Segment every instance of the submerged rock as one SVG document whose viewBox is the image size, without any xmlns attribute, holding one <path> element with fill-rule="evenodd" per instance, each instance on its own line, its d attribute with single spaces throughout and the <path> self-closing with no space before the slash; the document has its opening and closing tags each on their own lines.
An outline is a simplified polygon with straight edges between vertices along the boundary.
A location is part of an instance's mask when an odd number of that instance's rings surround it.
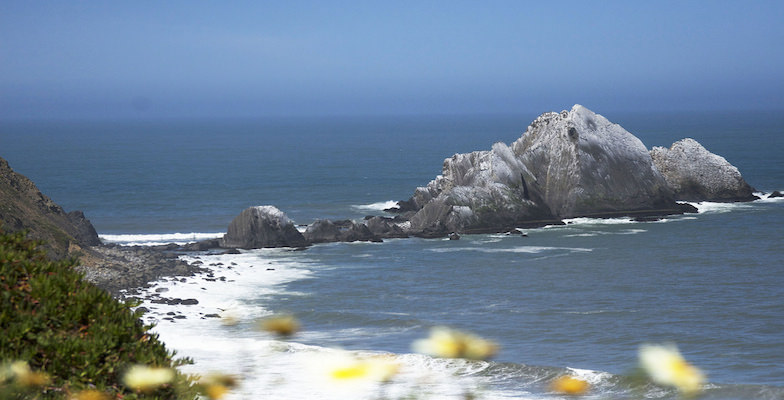
<svg viewBox="0 0 784 400">
<path fill-rule="evenodd" d="M 271 247 L 304 247 L 310 245 L 286 215 L 274 206 L 257 206 L 245 209 L 230 223 L 226 235 L 219 241 L 220 247 L 248 249 Z"/>
<path fill-rule="evenodd" d="M 754 190 L 742 177 L 738 169 L 722 157 L 710 152 L 695 140 L 687 138 L 674 143 L 669 149 L 662 147 L 654 147 L 651 151 L 651 155 L 658 170 L 662 173 L 678 200 L 693 201 L 750 201 L 758 198 L 753 194 Z"/>
</svg>

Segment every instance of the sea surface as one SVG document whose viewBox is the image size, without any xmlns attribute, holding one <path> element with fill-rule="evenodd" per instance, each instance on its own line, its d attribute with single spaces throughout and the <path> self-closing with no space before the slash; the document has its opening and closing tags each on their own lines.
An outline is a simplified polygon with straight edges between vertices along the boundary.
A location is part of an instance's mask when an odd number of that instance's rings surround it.
<svg viewBox="0 0 784 400">
<path fill-rule="evenodd" d="M 158 282 L 147 291 L 170 297 L 199 299 L 197 306 L 143 304 L 167 346 L 196 361 L 187 372 L 221 371 L 240 375 L 243 380 L 231 399 L 416 398 L 548 399 L 560 397 L 548 388 L 553 379 L 564 374 L 578 375 L 593 385 L 586 398 L 680 398 L 673 389 L 635 381 L 638 347 L 645 343 L 672 343 L 709 377 L 702 399 L 784 399 L 784 199 L 763 199 L 748 203 L 697 203 L 699 213 L 646 222 L 617 219 L 573 219 L 565 225 L 523 230 L 524 235 L 465 235 L 458 241 L 418 238 L 386 240 L 382 243 L 348 243 L 315 245 L 303 251 L 268 249 L 231 254 L 193 253 L 186 258 L 213 269 L 212 274 Z M 405 116 L 278 118 L 235 120 L 0 121 L 0 155 L 67 211 L 82 209 L 106 242 L 129 244 L 183 243 L 222 235 L 232 218 L 251 205 L 275 205 L 298 224 L 307 224 L 318 218 L 355 219 L 377 214 L 440 174 L 443 161 L 455 153 L 489 149 L 494 142 L 516 141 L 538 113 L 511 115 Z M 640 138 L 650 149 L 690 136 L 738 167 L 746 180 L 762 194 L 784 189 L 784 112 L 648 113 L 604 115 Z M 501 351 L 490 361 L 447 360 L 414 353 L 410 343 L 427 336 L 433 326 L 449 326 L 498 342 Z M 383 354 L 401 364 L 399 374 L 384 386 L 336 387 L 322 380 L 328 357 L 346 353 L 353 355 Z M 281 313 L 295 314 L 303 330 L 287 341 L 257 330 L 258 318 Z"/>
</svg>

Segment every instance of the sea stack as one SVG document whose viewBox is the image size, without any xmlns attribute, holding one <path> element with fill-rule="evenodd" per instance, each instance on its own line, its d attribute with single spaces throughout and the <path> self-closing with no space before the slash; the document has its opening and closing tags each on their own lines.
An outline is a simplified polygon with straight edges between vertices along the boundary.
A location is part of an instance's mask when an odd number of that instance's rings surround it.
<svg viewBox="0 0 784 400">
<path fill-rule="evenodd" d="M 444 236 L 450 232 L 499 232 L 521 227 L 558 223 L 561 219 L 582 216 L 603 217 L 607 216 L 681 213 L 673 192 L 662 175 L 655 167 L 649 151 L 639 139 L 621 127 L 579 105 L 575 105 L 570 111 L 544 113 L 536 119 L 521 137 L 509 146 L 503 143 L 495 143 L 490 150 L 455 155 L 444 162 L 442 173 L 425 187 L 417 188 L 412 198 L 400 204 L 402 210 L 410 210 L 411 234 L 428 237 Z"/>
<path fill-rule="evenodd" d="M 296 228 L 291 220 L 281 211 L 273 206 L 257 206 L 245 209 L 230 223 L 226 234 L 219 242 L 220 247 L 246 249 L 273 247 L 304 247 L 310 245 Z"/>
<path fill-rule="evenodd" d="M 688 138 L 675 142 L 669 149 L 662 147 L 654 147 L 650 152 L 656 167 L 663 175 L 668 184 L 673 190 L 677 199 L 687 201 L 716 201 L 720 202 L 743 201 L 751 201 L 759 198 L 754 195 L 754 190 L 742 177 L 738 169 L 721 156 L 711 153 L 695 140 Z"/>
</svg>

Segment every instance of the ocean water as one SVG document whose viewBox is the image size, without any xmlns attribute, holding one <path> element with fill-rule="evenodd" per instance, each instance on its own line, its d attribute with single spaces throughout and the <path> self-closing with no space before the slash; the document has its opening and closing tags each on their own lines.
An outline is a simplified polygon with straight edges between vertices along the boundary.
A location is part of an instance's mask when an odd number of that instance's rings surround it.
<svg viewBox="0 0 784 400">
<path fill-rule="evenodd" d="M 547 387 L 557 375 L 579 375 L 593 384 L 587 398 L 679 398 L 673 390 L 653 385 L 638 387 L 630 377 L 637 365 L 637 350 L 642 343 L 672 343 L 709 377 L 702 399 L 783 399 L 784 391 L 784 199 L 765 199 L 749 203 L 696 203 L 700 213 L 643 223 L 622 219 L 573 219 L 567 225 L 525 230 L 525 235 L 466 235 L 459 241 L 410 238 L 374 243 L 324 244 L 301 251 L 270 249 L 247 251 L 235 255 L 193 254 L 186 256 L 213 269 L 212 275 L 163 280 L 147 290 L 171 297 L 199 299 L 197 306 L 171 306 L 148 303 L 148 317 L 169 347 L 196 360 L 188 372 L 222 371 L 240 374 L 243 382 L 231 398 L 307 399 L 312 398 L 463 398 L 467 392 L 486 399 L 560 398 Z M 295 118 L 216 121 L 0 121 L 0 155 L 64 208 L 83 210 L 106 242 L 130 244 L 179 243 L 219 236 L 234 216 L 250 205 L 275 205 L 301 225 L 318 218 L 353 219 L 380 213 L 394 201 L 405 199 L 440 173 L 442 161 L 454 153 L 489 149 L 494 141 L 512 142 L 522 134 L 535 115 Z M 690 136 L 738 167 L 748 182 L 762 193 L 784 188 L 784 113 L 764 112 L 604 115 L 652 146 L 665 146 Z M 385 386 L 335 387 L 322 381 L 325 359 L 341 354 L 384 354 L 400 363 L 400 373 Z M 445 360 L 413 353 L 410 343 L 426 336 L 433 326 L 450 326 L 496 341 L 501 349 L 492 361 Z M 255 329 L 257 318 L 280 313 L 292 313 L 302 322 L 302 332 L 285 342 Z"/>
</svg>

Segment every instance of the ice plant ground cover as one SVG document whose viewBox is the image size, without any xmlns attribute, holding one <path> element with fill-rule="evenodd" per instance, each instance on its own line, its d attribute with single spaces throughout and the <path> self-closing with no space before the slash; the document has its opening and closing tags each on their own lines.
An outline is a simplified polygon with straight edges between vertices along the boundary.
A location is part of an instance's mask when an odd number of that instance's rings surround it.
<svg viewBox="0 0 784 400">
<path fill-rule="evenodd" d="M 39 243 L 27 239 L 23 232 L 9 234 L 0 232 L 0 325 L 3 333 L 0 337 L 0 360 L 8 365 L 0 375 L 0 399 L 14 396 L 41 399 L 67 399 L 88 390 L 95 390 L 112 398 L 137 399 L 176 399 L 195 396 L 196 392 L 188 378 L 173 368 L 190 361 L 186 359 L 175 360 L 174 356 L 140 320 L 141 312 L 133 312 L 127 304 L 115 300 L 106 292 L 84 281 L 82 275 L 72 270 L 76 260 L 52 261 L 39 247 Z M 169 371 L 166 381 L 146 393 L 135 390 L 122 382 L 122 378 L 128 369 L 137 364 L 160 368 Z"/>
</svg>

